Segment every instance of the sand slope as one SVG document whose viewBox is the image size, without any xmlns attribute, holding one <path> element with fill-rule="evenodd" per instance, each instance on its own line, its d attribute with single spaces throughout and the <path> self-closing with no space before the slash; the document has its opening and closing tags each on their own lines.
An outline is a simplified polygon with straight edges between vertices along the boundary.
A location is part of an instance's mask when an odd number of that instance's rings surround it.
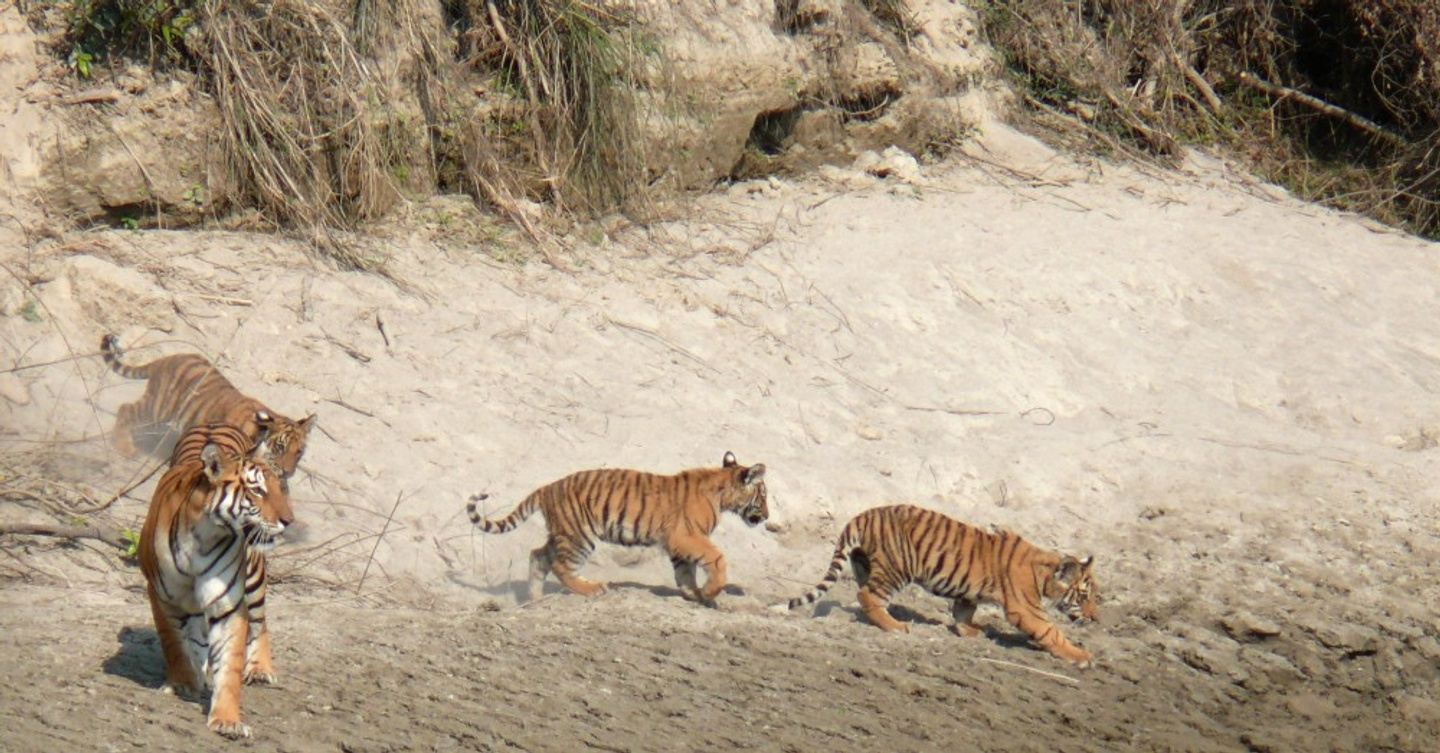
<svg viewBox="0 0 1440 753">
<path fill-rule="evenodd" d="M 118 331 L 137 359 L 190 348 L 210 354 L 239 385 L 286 413 L 320 412 L 321 426 L 294 491 L 307 531 L 276 564 L 285 577 L 272 601 L 285 687 L 246 695 L 260 749 L 578 749 L 757 748 L 934 750 L 970 736 L 994 750 L 1312 750 L 1317 735 L 1338 750 L 1429 750 L 1440 731 L 1436 494 L 1440 333 L 1435 324 L 1440 247 L 1283 197 L 1199 156 L 1176 174 L 1076 161 L 995 125 L 960 158 L 906 181 L 835 169 L 812 181 L 758 181 L 700 201 L 684 221 L 590 237 L 565 274 L 540 263 L 494 262 L 515 246 L 474 247 L 435 231 L 450 204 L 430 201 L 384 243 L 403 290 L 376 276 L 326 270 L 281 237 L 221 233 L 103 232 L 3 251 L 6 265 L 39 284 L 30 318 L 16 283 L 0 323 L 7 367 L 93 351 L 102 331 Z M 855 617 L 852 586 L 842 585 L 816 618 L 763 610 L 818 580 L 845 517 L 892 500 L 917 502 L 982 525 L 1009 526 L 1043 545 L 1097 556 L 1106 621 L 1074 631 L 1100 664 L 1082 675 L 1010 639 L 998 612 L 980 613 L 996 634 L 974 642 L 948 636 L 945 604 L 913 593 L 900 601 L 918 625 L 911 637 L 884 636 Z M 119 743 L 173 747 L 203 729 L 200 708 L 148 691 L 159 676 L 135 569 L 37 541 L 16 549 L 36 570 L 9 563 L 0 586 L 12 689 L 0 698 L 8 749 L 37 750 L 51 734 L 81 750 L 123 728 Z M 605 465 L 665 471 L 718 463 L 725 450 L 767 466 L 775 530 L 751 529 L 732 517 L 717 532 L 736 586 L 716 613 L 679 601 L 661 554 L 603 548 L 590 570 L 635 585 L 590 603 L 564 594 L 518 610 L 511 596 L 544 529 L 538 518 L 505 538 L 473 533 L 462 512 L 467 494 L 489 491 L 491 512 L 504 512 L 533 487 L 574 470 Z M 0 449 L 36 457 L 36 472 L 113 493 L 147 465 L 114 457 L 101 439 L 118 407 L 141 391 L 90 358 L 7 375 Z M 148 484 L 104 513 L 122 526 L 138 524 Z M 362 598 L 316 588 L 315 579 L 353 584 L 375 550 Z M 992 658 L 1079 678 L 1079 685 L 979 660 Z M 75 685 L 94 697 L 95 716 L 74 716 Z M 0 521 L 36 514 L 0 503 Z M 406 609 L 362 610 L 398 598 Z"/>
</svg>

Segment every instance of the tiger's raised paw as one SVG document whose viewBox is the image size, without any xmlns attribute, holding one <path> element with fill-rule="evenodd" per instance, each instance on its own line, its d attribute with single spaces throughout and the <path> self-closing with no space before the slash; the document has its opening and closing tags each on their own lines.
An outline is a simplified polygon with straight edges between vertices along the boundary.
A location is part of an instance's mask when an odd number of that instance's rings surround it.
<svg viewBox="0 0 1440 753">
<path fill-rule="evenodd" d="M 249 738 L 252 732 L 248 726 L 238 721 L 232 722 L 224 722 L 212 720 L 208 722 L 209 729 L 229 739 Z"/>
<path fill-rule="evenodd" d="M 268 672 L 254 671 L 245 673 L 244 680 L 245 684 L 274 685 L 278 682 L 278 675 L 273 672 Z"/>
</svg>

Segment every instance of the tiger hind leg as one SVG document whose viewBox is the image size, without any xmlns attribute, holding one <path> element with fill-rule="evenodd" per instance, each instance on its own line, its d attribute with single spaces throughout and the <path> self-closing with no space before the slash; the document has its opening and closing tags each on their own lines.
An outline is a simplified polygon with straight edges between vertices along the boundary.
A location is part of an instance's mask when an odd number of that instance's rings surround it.
<svg viewBox="0 0 1440 753">
<path fill-rule="evenodd" d="M 906 633 L 910 631 L 909 625 L 897 621 L 889 614 L 887 606 L 890 593 L 866 586 L 858 592 L 858 598 L 864 613 L 870 622 L 885 631 Z"/>
<path fill-rule="evenodd" d="M 140 407 L 139 402 L 122 405 L 118 410 L 115 424 L 112 430 L 111 439 L 112 446 L 125 458 L 133 460 L 140 452 L 134 443 L 133 432 L 137 424 L 137 417 Z"/>
<path fill-rule="evenodd" d="M 605 592 L 608 588 L 605 583 L 592 581 L 578 575 L 579 568 L 583 566 L 591 553 L 592 547 L 588 542 L 579 542 L 566 538 L 554 538 L 551 543 L 552 551 L 551 570 L 565 587 L 582 596 L 596 596 Z"/>
<path fill-rule="evenodd" d="M 551 572 L 554 558 L 551 542 L 547 540 L 547 543 L 531 551 L 530 560 L 530 569 L 528 585 L 528 593 L 530 602 L 539 599 L 543 594 L 543 586 L 546 576 Z"/>
<path fill-rule="evenodd" d="M 980 627 L 974 624 L 973 619 L 977 609 L 977 603 L 963 598 L 953 599 L 952 608 L 952 614 L 955 621 L 951 629 L 956 635 L 973 638 L 979 635 L 981 631 Z"/>
<path fill-rule="evenodd" d="M 863 552 L 857 550 L 851 554 L 851 563 L 859 587 L 858 598 L 866 618 L 873 624 L 887 632 L 909 632 L 909 626 L 894 619 L 889 613 L 887 607 L 890 598 L 898 588 L 886 572 L 876 572 Z"/>
</svg>

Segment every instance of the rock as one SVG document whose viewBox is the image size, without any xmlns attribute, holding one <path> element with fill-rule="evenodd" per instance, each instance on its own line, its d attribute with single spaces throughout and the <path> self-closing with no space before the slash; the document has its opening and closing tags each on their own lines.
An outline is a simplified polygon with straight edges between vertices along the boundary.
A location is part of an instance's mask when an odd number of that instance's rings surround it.
<svg viewBox="0 0 1440 753">
<path fill-rule="evenodd" d="M 917 160 L 905 151 L 892 145 L 879 154 L 869 151 L 862 153 L 856 160 L 853 166 L 855 169 L 880 178 L 893 179 L 907 183 L 914 183 L 920 179 L 920 168 Z"/>
<path fill-rule="evenodd" d="M 1396 710 L 1402 718 L 1412 722 L 1429 723 L 1440 722 L 1440 701 L 1409 694 L 1402 694 L 1391 698 Z"/>
<path fill-rule="evenodd" d="M 1322 625 L 1313 627 L 1315 637 L 1323 646 L 1350 654 L 1366 654 L 1378 652 L 1380 644 L 1380 636 L 1372 629 L 1350 623 L 1340 625 Z"/>
<path fill-rule="evenodd" d="M 879 429 L 869 425 L 863 425 L 857 428 L 857 435 L 868 441 L 876 441 L 882 439 L 884 435 Z"/>
<path fill-rule="evenodd" d="M 1337 710 L 1335 704 L 1328 699 L 1313 693 L 1301 693 L 1289 697 L 1286 701 L 1286 706 L 1291 712 L 1309 719 L 1327 719 L 1333 716 Z"/>
<path fill-rule="evenodd" d="M 1246 612 L 1238 611 L 1221 618 L 1220 625 L 1231 638 L 1240 642 L 1254 642 L 1274 637 L 1280 635 L 1282 631 L 1280 627 L 1273 622 Z"/>
</svg>

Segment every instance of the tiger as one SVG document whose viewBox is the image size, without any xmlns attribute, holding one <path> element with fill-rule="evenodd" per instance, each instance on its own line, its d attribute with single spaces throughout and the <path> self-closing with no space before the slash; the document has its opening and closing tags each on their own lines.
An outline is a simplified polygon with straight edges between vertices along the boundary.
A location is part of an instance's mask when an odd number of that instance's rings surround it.
<svg viewBox="0 0 1440 753">
<path fill-rule="evenodd" d="M 534 490 L 508 516 L 498 520 L 485 518 L 477 509 L 477 503 L 489 495 L 472 495 L 466 509 L 473 524 L 487 533 L 508 533 L 538 510 L 544 513 L 548 534 L 545 544 L 531 551 L 529 587 L 530 600 L 540 598 L 546 573 L 553 573 L 568 590 L 589 597 L 605 592 L 608 586 L 577 575 L 598 541 L 629 546 L 662 546 L 670 557 L 677 586 L 685 599 L 712 606 L 726 584 L 727 566 L 722 552 L 709 540 L 722 512 L 733 512 L 753 528 L 769 519 L 764 465 L 740 466 L 732 452 L 725 453 L 721 468 L 693 468 L 670 476 L 625 469 L 598 469 L 577 472 Z M 697 584 L 696 565 L 705 570 L 707 579 L 703 589 Z"/>
<path fill-rule="evenodd" d="M 207 724 L 210 729 L 228 738 L 249 737 L 250 729 L 240 721 L 239 697 L 242 683 L 269 683 L 275 680 L 264 613 L 266 575 L 264 558 L 294 519 L 290 501 L 270 461 L 268 444 L 253 442 L 245 432 L 229 425 L 210 424 L 189 429 L 177 445 L 175 461 L 156 485 L 138 543 L 138 556 L 165 662 L 166 690 L 197 693 L 208 686 L 212 692 Z"/>
<path fill-rule="evenodd" d="M 909 627 L 893 618 L 886 609 L 891 596 L 912 582 L 939 596 L 952 599 L 953 631 L 960 636 L 975 637 L 981 629 L 972 621 L 979 601 L 1000 605 L 1010 623 L 1055 656 L 1084 668 L 1091 666 L 1091 653 L 1070 643 L 1058 628 L 1045 617 L 1044 604 L 1050 603 L 1072 620 L 1097 621 L 1100 593 L 1092 572 L 1093 555 L 1081 559 L 1040 549 L 1010 531 L 986 532 L 934 511 L 909 505 L 894 505 L 869 509 L 852 518 L 841 531 L 828 572 L 814 589 L 788 602 L 788 610 L 813 603 L 837 581 L 848 557 L 859 589 L 858 599 L 868 620 L 885 631 L 909 632 Z"/>
<path fill-rule="evenodd" d="M 111 442 L 126 458 L 137 455 L 136 438 L 144 435 L 151 440 L 151 449 L 161 456 L 171 455 L 174 440 L 193 427 L 211 423 L 228 424 L 240 428 L 253 440 L 261 434 L 256 417 L 263 415 L 271 418 L 266 442 L 285 483 L 294 473 L 305 451 L 308 433 L 314 427 L 316 417 L 313 413 L 297 421 L 273 412 L 260 402 L 241 393 L 202 355 L 191 353 L 166 356 L 137 367 L 123 363 L 124 354 L 115 335 L 107 334 L 102 338 L 101 349 L 106 365 L 124 378 L 149 380 L 141 400 L 119 407 Z"/>
</svg>

